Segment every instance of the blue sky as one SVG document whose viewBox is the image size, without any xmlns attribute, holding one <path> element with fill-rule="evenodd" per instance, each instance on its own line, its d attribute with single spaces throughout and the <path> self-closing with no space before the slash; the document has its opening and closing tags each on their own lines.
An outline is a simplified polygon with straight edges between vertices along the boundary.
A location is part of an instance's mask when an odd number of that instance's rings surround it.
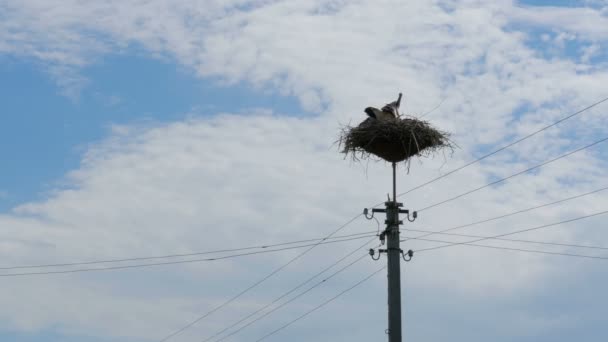
<svg viewBox="0 0 608 342">
<path fill-rule="evenodd" d="M 78 167 L 81 158 L 88 145 L 99 141 L 107 135 L 111 125 L 148 122 L 159 123 L 180 120 L 193 115 L 199 116 L 217 112 L 238 112 L 244 109 L 259 108 L 270 109 L 278 113 L 288 113 L 299 116 L 303 112 L 294 98 L 278 96 L 272 90 L 256 89 L 244 84 L 225 84 L 209 79 L 202 79 L 195 77 L 172 61 L 147 58 L 135 50 L 118 55 L 107 56 L 100 62 L 81 71 L 87 82 L 77 98 L 63 96 L 58 86 L 35 60 L 6 56 L 2 58 L 0 84 L 2 91 L 3 111 L 6 115 L 0 133 L 0 151 L 6 158 L 0 189 L 6 193 L 0 199 L 0 210 L 7 211 L 20 203 L 42 198 L 59 185 L 67 172 Z"/>
<path fill-rule="evenodd" d="M 412 1 L 405 5 L 401 0 L 344 2 L 324 0 L 181 2 L 166 0 L 108 2 L 0 0 L 0 157 L 0 267 L 186 253 L 326 236 L 365 206 L 385 199 L 389 184 L 387 164 L 346 161 L 335 143 L 341 125 L 364 120 L 363 108 L 391 102 L 399 91 L 405 94 L 403 113 L 415 116 L 439 105 L 426 119 L 451 134 L 459 148 L 451 155 L 413 161 L 410 170 L 400 167 L 398 193 L 429 180 L 605 97 L 608 80 L 608 2 L 600 1 L 449 2 Z M 418 255 L 404 269 L 406 340 L 531 341 L 606 341 L 605 261 L 540 255 L 461 246 Z M 0 340 L 21 342 L 56 341 L 156 341 L 217 305 L 288 260 L 295 252 L 226 261 L 43 277 L 0 277 Z M 605 187 L 607 163 L 602 145 L 444 205 L 441 211 L 423 213 L 412 227 L 431 230 L 479 220 Z M 606 136 L 608 104 L 604 103 L 539 135 L 402 198 L 407 208 L 422 208 L 555 157 Z M 368 341 L 385 337 L 385 279 L 382 275 L 267 341 Z M 170 342 L 197 341 L 259 307 L 363 242 L 356 241 L 317 249 L 226 308 L 192 326 Z M 462 233 L 494 234 L 607 210 L 608 200 L 604 192 L 482 225 Z M 379 265 L 367 260 L 229 341 L 249 342 L 346 288 Z M 516 236 L 542 241 L 607 247 L 608 237 L 601 217 Z M 605 250 L 495 242 L 491 245 L 606 256 Z M 345 227 L 343 234 L 377 229 L 374 222 L 360 219 Z M 429 247 L 428 243 L 408 240 L 407 248 Z"/>
</svg>

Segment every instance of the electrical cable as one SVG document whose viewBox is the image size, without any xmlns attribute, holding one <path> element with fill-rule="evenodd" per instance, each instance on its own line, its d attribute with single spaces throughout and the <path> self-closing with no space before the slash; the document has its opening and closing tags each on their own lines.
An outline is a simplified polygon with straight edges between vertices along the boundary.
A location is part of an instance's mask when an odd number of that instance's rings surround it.
<svg viewBox="0 0 608 342">
<path fill-rule="evenodd" d="M 439 104 L 438 104 L 430 110 L 424 113 L 417 118 L 420 119 L 421 119 L 430 114 L 440 107 L 445 101 L 448 98 L 446 97 L 441 100 Z"/>
<path fill-rule="evenodd" d="M 425 237 L 436 234 L 439 234 L 480 224 L 489 222 L 508 217 L 518 214 L 527 212 L 545 207 L 556 204 L 562 203 L 571 200 L 576 199 L 593 194 L 603 191 L 607 190 L 608 187 L 604 187 L 592 191 L 562 199 L 548 203 L 531 207 L 524 209 L 519 210 L 502 215 L 486 219 L 445 229 L 442 229 L 438 231 L 432 232 L 429 231 L 428 234 L 423 235 L 419 237 Z"/>
<path fill-rule="evenodd" d="M 590 144 L 564 154 L 557 157 L 531 167 L 524 170 L 511 175 L 489 183 L 474 189 L 465 192 L 437 203 L 428 206 L 416 211 L 421 212 L 460 198 L 488 187 L 502 182 L 528 172 L 536 169 L 564 158 L 576 153 L 582 151 L 599 144 L 604 142 L 608 140 L 608 137 L 601 139 L 596 141 Z"/>
<path fill-rule="evenodd" d="M 236 326 L 266 309 L 287 296 L 292 293 L 296 291 L 330 269 L 355 253 L 367 245 L 371 242 L 376 239 L 376 235 L 374 237 L 345 255 L 341 258 L 326 267 L 322 270 L 290 290 L 286 292 L 269 303 L 263 307 L 244 317 L 240 319 L 240 320 L 221 330 L 201 342 L 207 342 L 222 334 L 228 330 Z M 232 335 L 236 333 L 235 331 L 229 335 L 221 338 L 214 342 L 219 342 Z M 241 327 L 237 332 L 243 329 L 245 327 Z"/>
<path fill-rule="evenodd" d="M 303 248 L 306 247 L 317 246 L 321 244 L 329 244 L 350 241 L 369 237 L 370 235 L 367 236 L 355 237 L 347 239 L 329 241 L 312 244 L 302 245 L 298 246 L 252 252 L 236 254 L 211 258 L 184 260 L 142 264 L 114 266 L 99 268 L 87 268 L 67 270 L 47 271 L 0 274 L 0 277 L 8 277 L 29 276 L 40 275 L 63 274 L 86 272 L 101 271 L 116 270 L 146 267 L 168 265 L 191 263 L 215 261 L 245 256 L 268 253 L 290 250 Z"/>
<path fill-rule="evenodd" d="M 60 263 L 50 264 L 31 265 L 19 266 L 0 267 L 0 270 L 27 269 L 34 268 L 60 267 L 85 265 L 109 263 L 114 263 L 132 261 L 137 261 L 174 258 L 213 254 L 229 252 L 240 251 L 255 249 L 265 249 L 273 247 L 295 244 L 307 242 L 323 240 L 323 238 L 318 238 L 316 239 L 308 239 L 281 243 L 262 245 L 257 246 L 228 249 L 198 252 L 179 254 L 174 254 L 158 256 L 138 257 L 118 259 L 111 259 L 81 262 Z M 371 231 L 367 232 L 357 233 L 331 237 L 326 240 L 335 239 L 347 238 L 349 237 L 372 234 L 375 231 Z"/>
<path fill-rule="evenodd" d="M 556 252 L 544 251 L 528 249 L 499 246 L 482 245 L 473 243 L 466 242 L 461 244 L 462 245 L 502 250 L 525 252 L 541 254 L 555 255 L 562 256 L 583 258 L 594 259 L 608 260 L 608 257 L 584 255 L 580 254 L 568 253 Z M 415 239 L 423 241 L 435 242 L 444 243 L 453 243 L 450 241 L 438 240 L 434 239 L 418 238 L 412 237 L 409 239 Z"/>
<path fill-rule="evenodd" d="M 254 249 L 265 249 L 280 246 L 322 240 L 321 237 L 316 239 L 309 239 L 280 243 L 238 248 L 198 252 L 157 256 L 140 257 L 117 259 L 110 259 L 93 261 L 64 263 L 17 266 L 4 267 L 0 267 L 0 270 L 58 267 L 88 265 L 95 264 L 110 263 L 159 259 L 183 257 L 221 253 Z M 607 190 L 608 186 L 592 191 L 551 202 L 498 216 L 438 231 L 425 231 L 429 234 L 420 237 L 424 237 L 436 234 L 441 234 L 450 231 L 489 222 L 522 213 L 527 212 L 541 208 L 579 198 Z M 330 237 L 329 239 L 338 239 L 370 234 L 374 232 L 371 231 Z M 424 232 L 423 229 L 417 232 Z M 593 248 L 591 245 L 587 248 Z M 580 247 L 585 248 L 585 246 Z"/>
<path fill-rule="evenodd" d="M 511 239 L 505 238 L 491 238 L 491 240 L 503 241 L 512 242 L 533 244 L 537 244 L 555 246 L 565 247 L 582 248 L 591 249 L 608 250 L 608 247 L 573 244 L 560 243 L 554 242 L 537 241 L 531 240 Z M 411 232 L 430 233 L 442 235 L 459 237 L 478 238 L 486 238 L 487 236 L 474 235 L 466 234 L 448 233 L 436 232 L 431 232 L 427 230 L 405 229 L 403 230 Z M 421 237 L 419 238 L 411 238 L 418 240 L 425 240 Z"/>
<path fill-rule="evenodd" d="M 576 221 L 597 216 L 602 215 L 608 213 L 608 210 L 603 211 L 571 219 L 543 225 L 525 229 L 497 235 L 482 238 L 470 241 L 463 242 L 459 242 L 451 243 L 447 245 L 431 247 L 418 250 L 414 251 L 417 253 L 449 247 L 460 245 L 468 243 L 474 243 L 490 239 L 499 238 L 540 229 L 559 225 Z"/>
<path fill-rule="evenodd" d="M 305 317 L 332 302 L 341 296 L 350 291 L 356 287 L 360 285 L 382 271 L 388 267 L 384 266 L 373 272 L 350 287 L 344 290 L 333 297 L 329 299 L 317 306 L 301 315 L 295 319 L 274 330 L 271 332 L 256 340 L 255 342 L 259 342 L 273 335 Z"/>
<path fill-rule="evenodd" d="M 285 302 L 253 320 L 241 327 L 227 335 L 215 341 L 215 342 L 219 342 L 224 340 L 229 337 L 234 335 L 239 332 L 251 325 L 266 317 L 274 312 L 290 303 L 306 294 L 311 291 L 315 288 L 323 284 L 328 280 L 359 262 L 370 255 L 366 252 L 365 254 L 333 273 L 331 275 L 312 286 Z"/>
<path fill-rule="evenodd" d="M 226 301 L 202 315 L 180 328 L 161 339 L 159 342 L 164 342 L 179 334 L 217 311 L 231 303 L 243 295 L 261 284 L 279 272 L 305 255 L 324 241 L 337 233 L 361 216 L 363 214 L 358 214 L 332 232 L 325 238 L 304 251 L 277 268 L 259 280 Z"/>
<path fill-rule="evenodd" d="M 401 193 L 396 197 L 400 197 L 440 180 L 465 168 L 475 164 L 511 147 L 536 135 L 569 119 L 581 114 L 590 109 L 604 102 L 608 101 L 608 96 L 578 111 L 560 119 L 529 134 L 497 149 L 474 160 L 461 166 L 442 175 L 421 184 Z M 374 205 L 375 207 L 384 203 L 382 201 L 381 203 Z"/>
</svg>

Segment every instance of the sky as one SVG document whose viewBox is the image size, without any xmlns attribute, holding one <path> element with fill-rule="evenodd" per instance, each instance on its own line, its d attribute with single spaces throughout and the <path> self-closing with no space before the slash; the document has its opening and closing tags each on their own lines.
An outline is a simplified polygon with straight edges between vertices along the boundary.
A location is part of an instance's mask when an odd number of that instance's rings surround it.
<svg viewBox="0 0 608 342">
<path fill-rule="evenodd" d="M 608 102 L 603 102 L 524 141 L 449 175 L 445 174 L 608 96 L 608 1 L 492 1 L 286 0 L 168 1 L 0 0 L 0 261 L 0 341 L 160 341 L 247 288 L 306 250 L 298 249 L 212 261 L 79 273 L 9 276 L 16 273 L 72 270 L 79 267 L 9 268 L 13 267 L 193 253 L 325 237 L 352 219 L 337 235 L 377 231 L 377 223 L 356 215 L 384 200 L 390 189 L 390 165 L 383 162 L 358 162 L 345 158 L 336 142 L 342 127 L 364 120 L 364 107 L 384 105 L 403 92 L 402 114 L 423 118 L 447 133 L 458 147 L 453 152 L 412 160 L 410 167 L 398 167 L 398 189 L 400 193 L 440 176 L 447 176 L 400 197 L 406 208 L 422 209 L 555 158 L 608 137 Z M 448 338 L 471 341 L 606 341 L 605 318 L 608 314 L 606 263 L 608 256 L 608 235 L 603 226 L 608 214 L 601 215 L 508 236 L 521 241 L 487 240 L 478 244 L 512 249 L 493 249 L 464 245 L 421 251 L 443 243 L 417 240 L 404 241 L 402 248 L 418 251 L 411 262 L 402 263 L 404 340 L 443 341 Z M 600 143 L 510 179 L 421 212 L 416 222 L 403 225 L 402 238 L 419 236 L 414 230 L 439 231 L 592 192 L 571 200 L 454 231 L 458 234 L 493 236 L 608 211 L 607 185 L 608 142 Z M 266 339 L 270 341 L 366 341 L 386 338 L 386 279 L 383 272 Z M 346 267 L 378 242 L 359 239 L 316 247 L 250 291 L 176 335 L 168 341 L 204 341 L 354 251 L 334 268 Z M 268 316 L 224 340 L 238 342 L 255 341 L 354 285 L 386 263 L 365 258 Z M 437 234 L 428 238 L 459 243 L 475 239 Z M 94 264 L 94 267 L 133 265 L 138 262 Z M 533 244 L 522 240 L 558 243 L 563 245 Z"/>
</svg>

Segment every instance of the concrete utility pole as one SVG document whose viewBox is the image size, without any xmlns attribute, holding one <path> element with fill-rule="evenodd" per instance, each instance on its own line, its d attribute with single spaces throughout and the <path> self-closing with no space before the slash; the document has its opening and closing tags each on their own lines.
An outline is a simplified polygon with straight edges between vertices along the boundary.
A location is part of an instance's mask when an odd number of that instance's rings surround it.
<svg viewBox="0 0 608 342">
<path fill-rule="evenodd" d="M 417 213 L 413 211 L 413 218 L 410 220 L 409 210 L 401 210 L 402 204 L 396 201 L 396 164 L 392 162 L 393 174 L 393 199 L 385 202 L 385 209 L 372 209 L 372 216 L 367 216 L 367 208 L 364 212 L 368 219 L 372 218 L 374 213 L 379 212 L 386 213 L 386 229 L 380 235 L 380 239 L 383 245 L 386 239 L 386 249 L 379 249 L 379 254 L 386 253 L 387 255 L 388 291 L 388 326 L 387 333 L 389 342 L 402 342 L 401 296 L 400 260 L 403 256 L 404 261 L 410 261 L 413 255 L 413 251 L 409 250 L 406 257 L 400 247 L 399 226 L 403 223 L 399 218 L 400 213 L 406 214 L 408 221 L 412 222 L 417 218 Z M 381 257 L 374 258 L 374 250 L 370 249 L 370 254 L 375 261 Z"/>
</svg>

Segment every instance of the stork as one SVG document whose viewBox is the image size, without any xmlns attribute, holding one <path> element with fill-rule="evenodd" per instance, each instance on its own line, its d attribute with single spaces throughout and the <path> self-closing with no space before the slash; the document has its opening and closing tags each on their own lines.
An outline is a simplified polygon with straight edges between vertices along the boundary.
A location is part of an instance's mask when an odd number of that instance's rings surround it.
<svg viewBox="0 0 608 342">
<path fill-rule="evenodd" d="M 382 121 L 394 120 L 400 116 L 398 110 L 399 109 L 402 96 L 402 93 L 399 93 L 398 99 L 395 101 L 385 105 L 381 110 L 373 107 L 368 107 L 363 111 L 370 117 Z"/>
</svg>

